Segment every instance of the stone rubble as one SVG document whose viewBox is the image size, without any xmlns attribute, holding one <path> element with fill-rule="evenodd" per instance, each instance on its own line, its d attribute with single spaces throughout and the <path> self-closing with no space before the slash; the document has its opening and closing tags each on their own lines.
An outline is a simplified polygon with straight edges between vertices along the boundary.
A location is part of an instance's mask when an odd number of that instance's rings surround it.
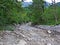
<svg viewBox="0 0 60 45">
<path fill-rule="evenodd" d="M 16 26 L 16 29 L 13 31 L 0 31 L 0 45 L 60 45 L 60 32 L 58 35 L 58 32 L 53 32 L 49 30 L 50 31 L 46 30 L 40 29 L 26 25 L 22 25 L 17 28 Z"/>
</svg>

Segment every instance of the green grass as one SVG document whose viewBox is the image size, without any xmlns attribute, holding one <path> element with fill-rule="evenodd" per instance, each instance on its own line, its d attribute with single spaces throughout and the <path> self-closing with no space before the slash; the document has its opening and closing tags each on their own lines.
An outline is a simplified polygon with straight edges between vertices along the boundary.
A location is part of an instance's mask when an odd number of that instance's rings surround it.
<svg viewBox="0 0 60 45">
<path fill-rule="evenodd" d="M 6 26 L 0 26 L 0 31 L 7 30 L 11 31 L 15 30 L 15 27 L 13 25 L 10 25 Z"/>
</svg>

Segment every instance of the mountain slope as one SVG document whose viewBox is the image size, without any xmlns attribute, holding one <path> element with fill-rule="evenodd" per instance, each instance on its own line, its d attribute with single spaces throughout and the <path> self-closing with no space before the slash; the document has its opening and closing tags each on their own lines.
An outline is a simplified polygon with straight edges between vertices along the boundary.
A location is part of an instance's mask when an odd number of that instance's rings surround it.
<svg viewBox="0 0 60 45">
<path fill-rule="evenodd" d="M 27 6 L 32 5 L 33 2 L 22 2 L 22 7 L 29 7 Z M 51 4 L 47 2 L 44 2 L 44 6 L 47 7 Z"/>
<path fill-rule="evenodd" d="M 51 5 L 52 4 L 48 2 L 44 2 L 44 6 L 47 7 Z"/>
<path fill-rule="evenodd" d="M 58 6 L 60 6 L 60 2 L 59 2 L 55 4 Z"/>
<path fill-rule="evenodd" d="M 32 5 L 32 2 L 22 2 L 22 7 L 29 7 L 27 6 Z"/>
</svg>

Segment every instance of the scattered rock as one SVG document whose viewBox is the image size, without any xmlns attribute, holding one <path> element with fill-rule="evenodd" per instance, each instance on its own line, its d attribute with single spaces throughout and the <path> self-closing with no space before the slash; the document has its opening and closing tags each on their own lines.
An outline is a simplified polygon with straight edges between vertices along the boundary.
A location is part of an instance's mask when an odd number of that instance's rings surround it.
<svg viewBox="0 0 60 45">
<path fill-rule="evenodd" d="M 60 33 L 57 32 L 53 32 L 55 31 L 52 32 L 51 30 L 45 30 L 33 27 L 26 25 L 23 25 L 15 27 L 17 28 L 17 29 L 13 31 L 0 31 L 0 45 L 60 45 L 60 39 Z M 51 35 L 54 37 L 48 36 Z M 59 35 L 56 35 L 57 33 L 59 34 Z M 55 35 L 55 36 L 53 36 L 54 33 Z M 47 33 L 45 32 L 47 31 Z M 19 28 L 19 29 L 18 30 L 18 28 Z M 53 33 L 53 34 L 52 34 L 52 33 Z"/>
<path fill-rule="evenodd" d="M 18 44 L 16 45 L 26 45 L 27 44 L 25 40 L 20 40 Z"/>
</svg>

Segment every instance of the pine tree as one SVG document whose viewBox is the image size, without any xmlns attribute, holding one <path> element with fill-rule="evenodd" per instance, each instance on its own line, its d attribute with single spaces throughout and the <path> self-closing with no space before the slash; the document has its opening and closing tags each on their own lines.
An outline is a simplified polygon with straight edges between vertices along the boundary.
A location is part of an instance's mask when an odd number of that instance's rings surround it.
<svg viewBox="0 0 60 45">
<path fill-rule="evenodd" d="M 43 16 L 44 8 L 44 1 L 42 0 L 33 0 L 33 2 L 31 6 L 30 5 L 31 12 L 32 10 L 31 16 L 32 14 L 32 22 L 36 24 L 41 24 L 43 21 L 42 14 Z"/>
</svg>

